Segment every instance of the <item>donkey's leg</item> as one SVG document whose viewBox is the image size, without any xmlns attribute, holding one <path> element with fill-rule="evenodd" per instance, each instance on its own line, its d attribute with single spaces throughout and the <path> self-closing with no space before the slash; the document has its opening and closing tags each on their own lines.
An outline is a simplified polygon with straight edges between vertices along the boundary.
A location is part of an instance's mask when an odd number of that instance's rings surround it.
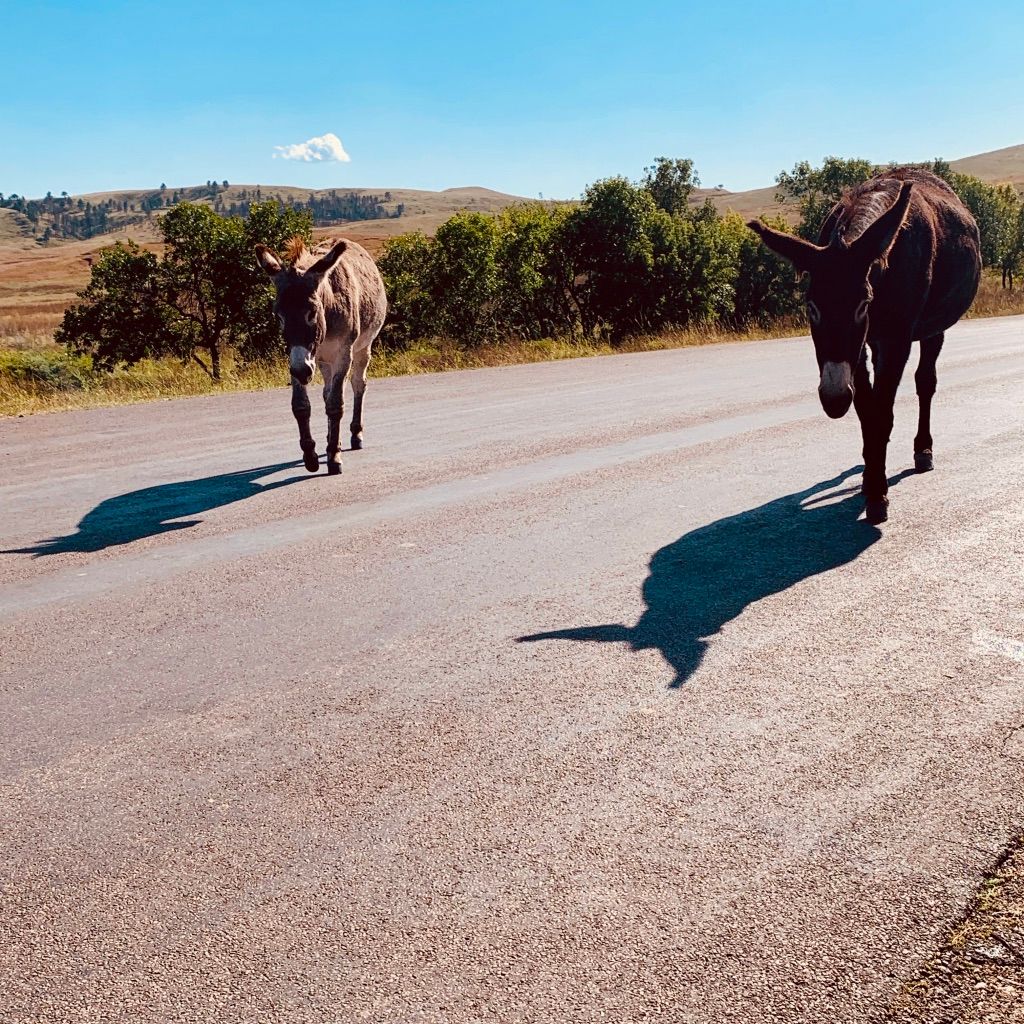
<svg viewBox="0 0 1024 1024">
<path fill-rule="evenodd" d="M 334 475 L 341 473 L 342 469 L 340 450 L 340 423 L 343 415 L 344 397 L 344 381 L 349 369 L 350 357 L 350 349 L 346 346 L 342 351 L 338 364 L 334 365 L 323 362 L 320 367 L 325 382 L 324 391 L 325 408 L 328 424 L 327 453 L 327 466 L 329 474 Z"/>
<path fill-rule="evenodd" d="M 363 401 L 366 387 L 367 373 L 372 348 L 368 345 L 353 354 L 352 363 L 353 411 L 351 423 L 351 449 L 356 450 L 362 449 L 362 434 L 363 428 L 362 419 Z"/>
<path fill-rule="evenodd" d="M 315 442 L 311 434 L 310 426 L 311 406 L 306 386 L 298 382 L 295 377 L 291 377 L 292 390 L 291 407 L 299 428 L 300 442 L 305 467 L 309 472 L 314 473 L 318 471 L 319 465 Z"/>
<path fill-rule="evenodd" d="M 915 467 L 918 472 L 927 472 L 933 468 L 933 441 L 930 428 L 931 405 L 937 384 L 936 363 L 944 343 L 944 333 L 920 340 L 921 347 L 919 363 L 915 376 L 916 391 L 919 398 L 919 418 L 917 435 L 914 440 L 914 455 Z"/>
<path fill-rule="evenodd" d="M 886 454 L 893 424 L 893 412 L 896 395 L 910 351 L 910 340 L 889 343 L 881 352 L 872 388 L 872 401 L 871 424 L 865 449 L 864 491 L 866 502 L 866 520 L 876 524 L 887 520 L 888 498 L 888 483 L 886 471 Z"/>
<path fill-rule="evenodd" d="M 867 348 L 865 348 L 855 369 L 853 378 L 854 390 L 854 407 L 861 425 L 862 439 L 862 457 L 866 468 L 868 456 L 874 419 L 874 401 L 872 385 L 868 364 Z"/>
</svg>

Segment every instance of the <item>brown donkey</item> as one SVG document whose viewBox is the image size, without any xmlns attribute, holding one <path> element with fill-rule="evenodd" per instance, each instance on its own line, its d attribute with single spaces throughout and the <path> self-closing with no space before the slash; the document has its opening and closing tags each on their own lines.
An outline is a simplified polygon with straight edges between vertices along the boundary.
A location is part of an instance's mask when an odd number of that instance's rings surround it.
<svg viewBox="0 0 1024 1024">
<path fill-rule="evenodd" d="M 768 227 L 755 219 L 748 224 L 769 247 L 810 275 L 807 309 L 820 372 L 819 398 L 826 413 L 833 418 L 843 417 L 853 403 L 862 426 L 864 467 L 863 486 L 867 519 L 875 524 L 887 519 L 886 452 L 892 428 L 894 400 L 914 340 L 921 340 L 921 353 L 915 378 L 920 410 L 914 446 L 916 470 L 923 472 L 933 468 L 930 404 L 936 389 L 936 364 L 946 331 L 964 315 L 976 295 L 981 273 L 980 238 L 974 219 L 950 187 L 934 174 L 911 167 L 884 172 L 848 192 L 834 207 L 822 227 L 818 245 Z M 866 359 L 870 348 L 873 380 Z"/>
<path fill-rule="evenodd" d="M 305 467 L 310 472 L 318 472 L 319 463 L 310 427 L 311 406 L 306 389 L 318 365 L 324 382 L 323 394 L 328 422 L 327 467 L 330 474 L 341 473 L 340 424 L 343 412 L 343 385 L 351 367 L 354 410 L 351 423 L 351 448 L 362 448 L 362 408 L 372 344 L 384 323 L 387 306 L 383 281 L 372 258 L 359 244 L 346 240 L 329 240 L 310 252 L 300 238 L 292 240 L 286 256 L 292 265 L 286 267 L 276 255 L 262 245 L 255 248 L 260 267 L 273 279 L 277 291 L 273 309 L 280 322 L 288 352 L 292 391 L 292 410 L 298 424 Z"/>
</svg>

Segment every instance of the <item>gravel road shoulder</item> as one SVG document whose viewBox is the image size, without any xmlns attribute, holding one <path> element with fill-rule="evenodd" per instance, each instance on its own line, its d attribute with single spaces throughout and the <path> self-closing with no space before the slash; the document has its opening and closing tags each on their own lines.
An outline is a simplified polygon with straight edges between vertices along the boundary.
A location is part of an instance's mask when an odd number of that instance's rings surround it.
<svg viewBox="0 0 1024 1024">
<path fill-rule="evenodd" d="M 962 919 L 952 928 L 939 952 L 914 981 L 907 985 L 896 1002 L 888 1020 L 889 1024 L 1016 1024 L 1024 1020 L 1024 841 L 1018 840 L 996 864 L 983 882 Z"/>
</svg>

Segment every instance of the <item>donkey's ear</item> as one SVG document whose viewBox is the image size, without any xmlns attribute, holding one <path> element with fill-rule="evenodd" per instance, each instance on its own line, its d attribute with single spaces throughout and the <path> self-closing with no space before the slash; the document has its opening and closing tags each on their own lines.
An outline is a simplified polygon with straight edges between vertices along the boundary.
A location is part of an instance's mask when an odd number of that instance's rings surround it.
<svg viewBox="0 0 1024 1024">
<path fill-rule="evenodd" d="M 348 244 L 346 240 L 342 240 L 333 246 L 331 250 L 309 268 L 305 273 L 309 274 L 323 276 L 327 275 L 335 266 L 341 258 L 346 249 Z"/>
<path fill-rule="evenodd" d="M 905 181 L 901 187 L 898 197 L 889 209 L 868 226 L 852 246 L 855 252 L 870 264 L 887 256 L 901 227 L 906 219 L 914 183 Z"/>
<path fill-rule="evenodd" d="M 791 262 L 799 272 L 810 272 L 824 249 L 795 235 L 775 230 L 755 219 L 748 222 L 747 226 L 761 238 L 765 245 L 779 255 Z"/>
<path fill-rule="evenodd" d="M 275 254 L 269 248 L 259 243 L 255 248 L 257 259 L 261 267 L 269 276 L 273 277 L 280 273 L 282 269 L 282 264 Z"/>
</svg>

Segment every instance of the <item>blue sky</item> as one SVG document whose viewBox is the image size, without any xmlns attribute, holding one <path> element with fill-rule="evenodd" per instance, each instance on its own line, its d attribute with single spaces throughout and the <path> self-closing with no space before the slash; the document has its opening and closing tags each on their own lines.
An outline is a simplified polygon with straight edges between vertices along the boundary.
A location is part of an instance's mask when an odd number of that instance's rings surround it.
<svg viewBox="0 0 1024 1024">
<path fill-rule="evenodd" d="M 704 184 L 740 189 L 769 184 L 780 169 L 830 154 L 904 160 L 962 156 L 1024 142 L 1024 3 L 878 2 L 843 3 L 653 2 L 560 4 L 552 2 L 286 3 L 37 2 L 9 4 L 3 13 L 4 53 L 0 68 L 0 192 L 28 194 L 190 184 L 209 179 L 331 187 L 449 187 L 478 184 L 526 196 L 573 197 L 592 181 L 618 173 L 637 178 L 655 155 L 693 157 Z M 273 158 L 275 146 L 293 145 L 327 133 L 338 135 L 351 162 L 306 162 Z"/>
</svg>

